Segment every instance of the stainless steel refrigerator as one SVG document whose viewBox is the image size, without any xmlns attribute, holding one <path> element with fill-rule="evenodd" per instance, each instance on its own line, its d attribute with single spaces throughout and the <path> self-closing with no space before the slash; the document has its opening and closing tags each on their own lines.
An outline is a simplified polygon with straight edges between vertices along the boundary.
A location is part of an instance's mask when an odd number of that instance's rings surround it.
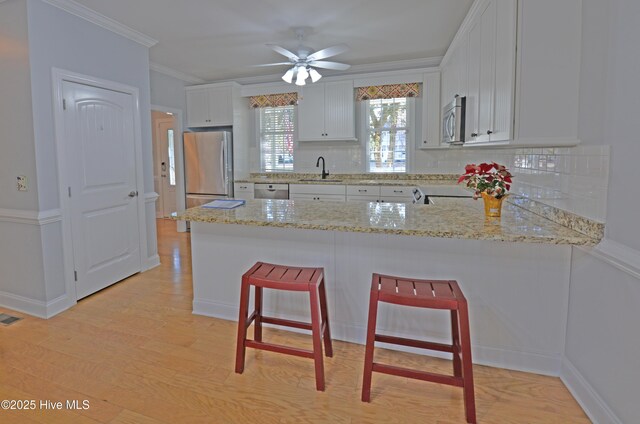
<svg viewBox="0 0 640 424">
<path fill-rule="evenodd" d="M 187 208 L 198 206 L 209 202 L 215 199 L 233 197 L 233 159 L 232 136 L 230 131 L 211 131 L 209 132 L 190 132 L 184 133 L 184 146 L 186 193 L 186 204 Z"/>
</svg>

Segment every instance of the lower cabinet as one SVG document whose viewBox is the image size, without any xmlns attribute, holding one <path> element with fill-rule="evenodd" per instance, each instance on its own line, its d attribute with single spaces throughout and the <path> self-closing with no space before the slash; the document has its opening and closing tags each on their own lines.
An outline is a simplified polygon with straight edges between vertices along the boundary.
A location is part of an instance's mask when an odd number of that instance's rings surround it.
<svg viewBox="0 0 640 424">
<path fill-rule="evenodd" d="M 380 201 L 384 203 L 405 203 L 413 201 L 413 190 L 417 187 L 411 186 L 380 186 Z"/>
<path fill-rule="evenodd" d="M 290 200 L 304 200 L 331 201 L 344 202 L 346 198 L 346 189 L 344 185 L 311 184 L 289 184 Z"/>
<path fill-rule="evenodd" d="M 254 183 L 234 183 L 234 198 L 244 200 L 254 200 Z"/>
</svg>

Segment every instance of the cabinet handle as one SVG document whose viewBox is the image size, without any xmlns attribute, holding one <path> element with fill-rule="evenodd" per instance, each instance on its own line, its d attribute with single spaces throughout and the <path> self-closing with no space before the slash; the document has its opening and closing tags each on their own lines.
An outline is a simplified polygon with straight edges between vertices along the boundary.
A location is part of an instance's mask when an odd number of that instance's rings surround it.
<svg viewBox="0 0 640 424">
<path fill-rule="evenodd" d="M 487 131 L 487 135 L 489 135 L 493 134 L 493 131 L 489 130 Z"/>
<path fill-rule="evenodd" d="M 477 137 L 478 135 L 478 133 L 472 133 L 471 136 L 473 138 Z"/>
<path fill-rule="evenodd" d="M 397 193 L 404 193 L 404 191 L 402 190 L 395 190 L 392 192 Z"/>
<path fill-rule="evenodd" d="M 366 193 L 368 190 L 358 190 L 358 192 L 362 192 Z"/>
</svg>

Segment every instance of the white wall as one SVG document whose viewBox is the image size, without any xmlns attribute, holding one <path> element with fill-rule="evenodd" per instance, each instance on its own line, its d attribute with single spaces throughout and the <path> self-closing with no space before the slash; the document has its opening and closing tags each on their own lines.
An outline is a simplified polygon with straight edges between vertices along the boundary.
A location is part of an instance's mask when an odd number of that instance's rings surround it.
<svg viewBox="0 0 640 424">
<path fill-rule="evenodd" d="M 36 183 L 36 168 L 31 98 L 29 51 L 27 29 L 27 9 L 25 0 L 10 0 L 0 4 L 0 93 L 0 148 L 2 152 L 0 156 L 0 209 L 37 210 L 38 206 Z M 29 192 L 17 192 L 16 187 L 16 178 L 19 174 L 28 177 L 30 188 Z M 3 236 L 0 240 L 7 241 Z"/>
<path fill-rule="evenodd" d="M 637 53 L 640 40 L 640 3 L 636 0 L 584 0 L 582 91 L 580 122 L 581 137 L 589 144 L 611 144 L 611 170 L 608 193 L 606 235 L 605 241 L 596 249 L 586 251 L 574 249 L 571 279 L 566 351 L 563 378 L 596 423 L 635 423 L 640 421 L 640 404 L 637 400 L 637 387 L 640 376 L 638 361 L 640 354 L 640 334 L 636 326 L 640 319 L 640 226 L 637 219 L 640 199 L 635 167 L 640 154 L 640 147 L 637 124 L 640 107 L 640 57 Z"/>
<path fill-rule="evenodd" d="M 153 70 L 150 71 L 150 88 L 151 104 L 181 110 L 183 118 L 183 128 L 187 128 L 186 123 L 186 98 L 184 89 L 189 83 Z"/>
<path fill-rule="evenodd" d="M 143 154 L 144 191 L 153 192 L 148 49 L 134 42 L 38 0 L 11 0 L 0 3 L 0 86 L 3 94 L 0 98 L 0 146 L 3 152 L 0 158 L 0 290 L 0 304 L 47 318 L 75 303 L 75 293 L 67 293 L 64 269 L 63 244 L 54 134 L 52 67 L 58 68 L 136 87 L 140 93 L 141 122 Z M 16 175 L 26 175 L 30 181 L 29 191 L 25 193 L 15 191 Z M 148 256 L 156 259 L 155 225 L 147 226 L 148 239 L 154 241 Z M 155 223 L 155 210 L 146 207 L 147 222 Z"/>
</svg>

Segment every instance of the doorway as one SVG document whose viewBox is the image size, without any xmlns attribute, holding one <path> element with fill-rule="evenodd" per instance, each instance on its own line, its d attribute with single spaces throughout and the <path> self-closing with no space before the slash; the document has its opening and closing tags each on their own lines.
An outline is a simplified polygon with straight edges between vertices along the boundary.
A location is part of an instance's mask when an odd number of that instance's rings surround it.
<svg viewBox="0 0 640 424">
<path fill-rule="evenodd" d="M 159 197 L 156 203 L 156 216 L 159 218 L 169 218 L 172 214 L 178 210 L 177 199 L 177 151 L 178 147 L 177 138 L 181 136 L 178 131 L 176 118 L 173 113 L 152 110 L 152 129 L 153 145 L 154 167 L 154 182 L 155 190 Z"/>
</svg>

